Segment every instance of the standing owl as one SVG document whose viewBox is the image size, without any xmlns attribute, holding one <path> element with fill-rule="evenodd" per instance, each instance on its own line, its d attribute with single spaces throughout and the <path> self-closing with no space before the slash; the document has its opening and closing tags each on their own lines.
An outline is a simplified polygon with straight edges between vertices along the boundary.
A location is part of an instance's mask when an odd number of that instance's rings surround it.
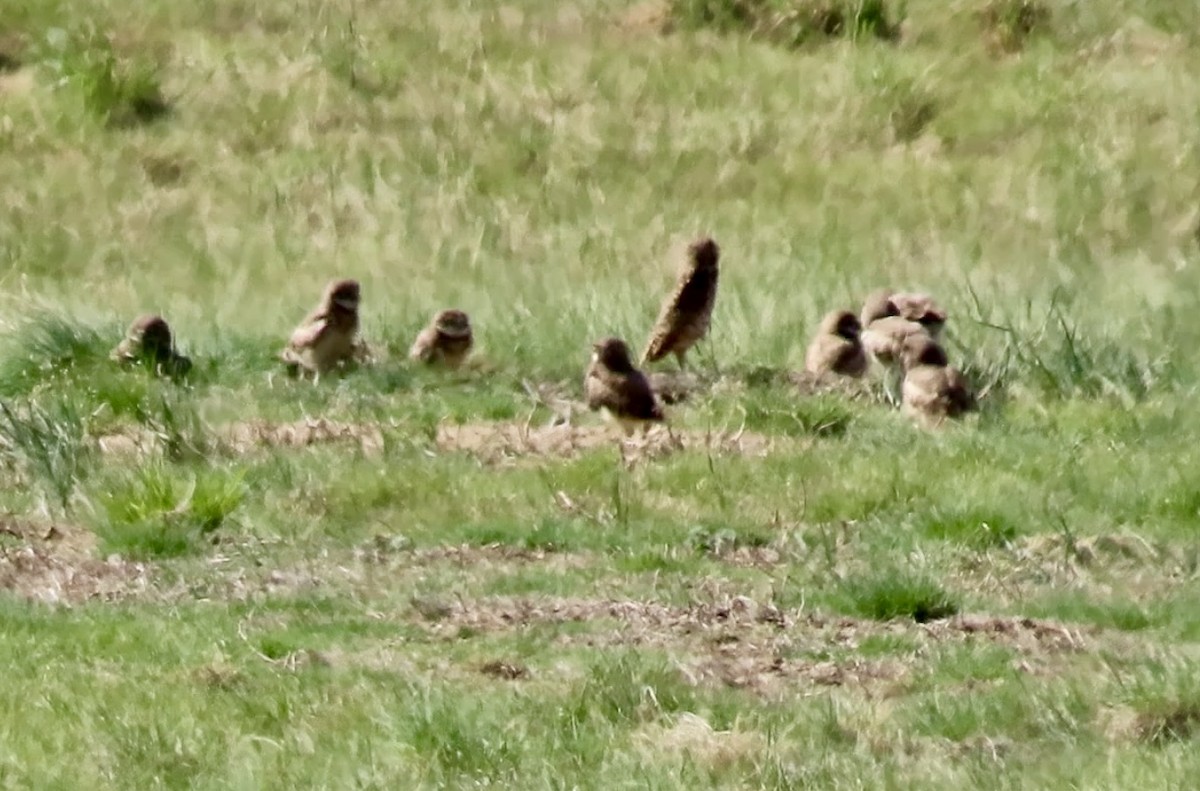
<svg viewBox="0 0 1200 791">
<path fill-rule="evenodd" d="M 409 352 L 410 359 L 428 364 L 442 364 L 453 369 L 459 368 L 465 361 L 473 346 L 473 333 L 468 315 L 461 310 L 450 309 L 439 311 L 418 335 Z"/>
<path fill-rule="evenodd" d="M 633 365 L 628 347 L 624 341 L 617 338 L 607 338 L 593 345 L 593 354 L 584 379 L 584 391 L 586 403 L 591 410 L 602 410 L 619 423 L 627 436 L 639 428 L 646 429 L 652 424 L 664 422 L 665 417 L 646 377 Z"/>
<path fill-rule="evenodd" d="M 679 275 L 675 289 L 663 304 L 642 358 L 643 365 L 660 360 L 668 354 L 674 354 L 681 369 L 685 366 L 685 354 L 708 333 L 718 284 L 720 248 L 712 238 L 704 237 L 689 245 L 687 260 Z"/>
<path fill-rule="evenodd" d="M 316 378 L 352 360 L 363 352 L 356 338 L 359 326 L 360 285 L 356 280 L 345 279 L 331 282 L 326 288 L 318 306 L 310 312 L 294 331 L 280 356 L 292 375 L 303 373 Z"/>
</svg>

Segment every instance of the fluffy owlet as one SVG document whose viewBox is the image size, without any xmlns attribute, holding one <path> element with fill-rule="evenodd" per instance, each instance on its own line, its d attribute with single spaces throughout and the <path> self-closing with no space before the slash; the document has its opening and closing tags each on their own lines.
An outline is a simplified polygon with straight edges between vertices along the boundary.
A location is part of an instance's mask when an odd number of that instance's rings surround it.
<svg viewBox="0 0 1200 791">
<path fill-rule="evenodd" d="M 293 332 L 281 356 L 291 374 L 304 373 L 318 377 L 354 359 L 363 352 L 356 338 L 359 326 L 360 285 L 356 280 L 345 279 L 332 282 L 326 288 L 319 304 Z"/>
<path fill-rule="evenodd" d="M 418 335 L 409 352 L 410 359 L 428 364 L 442 364 L 453 369 L 460 367 L 465 361 L 473 346 L 473 334 L 468 315 L 460 310 L 450 309 L 440 311 Z"/>
<path fill-rule="evenodd" d="M 165 319 L 157 315 L 145 315 L 138 318 L 130 325 L 125 337 L 113 350 L 110 355 L 111 359 L 123 363 L 136 363 L 143 362 L 153 366 L 156 373 L 174 376 L 180 376 L 187 373 L 192 367 L 191 360 L 175 351 L 171 329 Z"/>
<path fill-rule="evenodd" d="M 647 379 L 633 364 L 625 341 L 615 338 L 607 338 L 593 345 L 593 354 L 584 378 L 584 394 L 589 409 L 603 411 L 618 422 L 627 436 L 640 427 L 646 429 L 650 424 L 664 422 L 664 415 Z"/>
<path fill-rule="evenodd" d="M 905 374 L 902 386 L 903 409 L 905 413 L 928 424 L 937 424 L 946 418 L 958 417 L 975 407 L 975 398 L 969 383 L 959 370 L 949 365 L 946 353 L 937 342 L 926 336 L 913 336 L 906 341 L 903 352 Z"/>
<path fill-rule="evenodd" d="M 937 341 L 945 321 L 945 314 L 924 294 L 900 294 L 887 290 L 878 290 L 867 297 L 862 310 L 862 328 L 861 340 L 866 352 L 886 369 L 885 390 L 893 404 L 897 401 L 895 390 L 903 374 L 903 348 L 909 338 L 922 337 Z"/>
<path fill-rule="evenodd" d="M 708 333 L 718 282 L 720 249 L 712 238 L 705 237 L 692 243 L 688 249 L 688 256 L 673 292 L 664 302 L 642 358 L 643 365 L 660 360 L 668 354 L 674 354 L 682 369 L 687 351 Z"/>
<path fill-rule="evenodd" d="M 850 311 L 841 310 L 831 312 L 824 317 L 816 336 L 809 345 L 806 356 L 806 371 L 818 377 L 830 373 L 856 378 L 862 377 L 867 370 L 869 361 L 860 339 L 861 326 L 858 318 Z"/>
<path fill-rule="evenodd" d="M 919 292 L 898 292 L 890 295 L 890 301 L 896 308 L 898 315 L 909 320 L 919 323 L 926 328 L 930 335 L 936 339 L 945 323 L 947 317 L 945 312 L 930 295 Z"/>
<path fill-rule="evenodd" d="M 930 295 L 920 292 L 899 292 L 889 289 L 879 289 L 870 293 L 865 300 L 860 318 L 864 328 L 877 319 L 889 316 L 899 316 L 925 325 L 933 334 L 937 333 L 946 320 L 945 312 Z"/>
</svg>

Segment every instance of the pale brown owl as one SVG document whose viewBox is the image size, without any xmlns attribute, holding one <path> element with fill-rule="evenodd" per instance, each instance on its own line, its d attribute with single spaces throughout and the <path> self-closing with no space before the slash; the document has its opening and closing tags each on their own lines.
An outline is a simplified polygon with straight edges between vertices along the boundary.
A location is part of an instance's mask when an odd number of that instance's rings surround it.
<svg viewBox="0 0 1200 791">
<path fill-rule="evenodd" d="M 440 364 L 453 369 L 459 368 L 466 360 L 473 346 L 473 334 L 468 315 L 461 310 L 449 309 L 440 311 L 418 335 L 409 352 L 410 359 L 428 364 Z"/>
<path fill-rule="evenodd" d="M 126 364 L 144 363 L 152 366 L 157 373 L 172 376 L 180 376 L 190 371 L 192 364 L 190 359 L 177 353 L 174 347 L 173 336 L 168 324 L 161 316 L 149 314 L 137 318 L 129 327 L 125 337 L 111 352 L 110 359 Z"/>
<path fill-rule="evenodd" d="M 881 288 L 870 294 L 863 303 L 862 321 L 864 330 L 877 320 L 897 316 L 924 326 L 925 330 L 936 340 L 946 322 L 946 313 L 929 294 L 917 292 L 895 292 L 891 289 Z"/>
<path fill-rule="evenodd" d="M 712 238 L 704 237 L 689 245 L 688 255 L 673 292 L 664 302 L 642 358 L 642 365 L 660 360 L 668 354 L 674 354 L 681 369 L 685 364 L 685 356 L 688 350 L 708 333 L 718 284 L 720 248 Z"/>
<path fill-rule="evenodd" d="M 955 418 L 975 408 L 976 402 L 971 386 L 959 370 L 950 366 L 945 352 L 939 344 L 928 337 L 914 336 L 906 341 L 903 353 L 905 372 L 902 388 L 903 406 L 905 413 L 929 425 L 939 424 L 946 418 Z"/>
<path fill-rule="evenodd" d="M 663 422 L 665 417 L 646 377 L 634 367 L 628 347 L 624 341 L 617 338 L 608 338 L 593 344 L 593 355 L 585 373 L 584 390 L 586 403 L 591 410 L 601 410 L 618 422 L 627 436 L 639 428 L 646 429 L 650 424 Z"/>
<path fill-rule="evenodd" d="M 831 312 L 824 317 L 817 334 L 809 345 L 806 356 L 806 371 L 818 377 L 831 373 L 854 378 L 862 377 L 868 369 L 869 361 L 860 338 L 861 326 L 859 319 L 850 311 L 839 310 Z"/>
<path fill-rule="evenodd" d="M 900 304 L 905 305 L 903 314 L 896 300 L 896 293 L 890 290 L 882 289 L 871 293 L 865 301 L 861 315 L 862 327 L 861 342 L 868 355 L 885 368 L 885 394 L 894 405 L 899 401 L 897 390 L 903 375 L 903 351 L 906 341 L 912 337 L 924 337 L 937 341 L 945 321 L 945 315 L 926 295 L 912 294 L 901 294 Z"/>
<path fill-rule="evenodd" d="M 326 288 L 319 304 L 294 331 L 280 357 L 292 375 L 300 373 L 312 375 L 316 378 L 354 359 L 363 353 L 363 346 L 356 340 L 359 324 L 360 285 L 356 280 L 344 279 L 331 282 Z"/>
</svg>

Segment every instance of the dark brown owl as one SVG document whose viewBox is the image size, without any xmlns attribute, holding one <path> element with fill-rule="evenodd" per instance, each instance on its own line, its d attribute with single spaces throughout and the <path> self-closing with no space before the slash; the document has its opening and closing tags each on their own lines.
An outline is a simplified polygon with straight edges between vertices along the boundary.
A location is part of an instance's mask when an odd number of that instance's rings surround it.
<svg viewBox="0 0 1200 791">
<path fill-rule="evenodd" d="M 806 356 L 806 371 L 818 377 L 831 373 L 854 378 L 862 377 L 868 369 L 869 361 L 860 338 L 861 326 L 858 317 L 846 310 L 831 311 L 824 317 L 817 334 L 810 344 Z"/>
<path fill-rule="evenodd" d="M 154 370 L 161 374 L 176 376 L 187 373 L 192 367 L 191 359 L 177 353 L 174 347 L 172 332 L 167 322 L 161 316 L 149 314 L 139 317 L 130 325 L 125 337 L 112 351 L 110 355 L 111 359 L 125 364 L 146 363 L 153 366 Z"/>
<path fill-rule="evenodd" d="M 593 354 L 584 379 L 584 391 L 586 403 L 591 410 L 601 410 L 619 423 L 627 436 L 640 427 L 644 430 L 651 424 L 664 422 L 665 417 L 646 377 L 633 365 L 628 347 L 624 341 L 617 338 L 607 338 L 593 345 Z"/>
<path fill-rule="evenodd" d="M 681 271 L 674 291 L 664 302 L 642 358 L 643 365 L 660 360 L 668 354 L 674 354 L 681 369 L 685 364 L 685 354 L 708 332 L 718 284 L 720 248 L 712 238 L 704 237 L 689 245 L 687 259 Z"/>
</svg>

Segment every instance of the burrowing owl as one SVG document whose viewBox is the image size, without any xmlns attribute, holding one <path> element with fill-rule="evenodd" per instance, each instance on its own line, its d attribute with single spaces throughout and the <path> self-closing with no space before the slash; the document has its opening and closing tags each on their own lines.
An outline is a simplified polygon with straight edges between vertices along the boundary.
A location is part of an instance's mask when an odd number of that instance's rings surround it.
<svg viewBox="0 0 1200 791">
<path fill-rule="evenodd" d="M 602 410 L 619 423 L 627 436 L 640 427 L 646 429 L 652 423 L 663 422 L 664 415 L 647 379 L 633 364 L 625 341 L 615 338 L 607 338 L 593 345 L 593 354 L 585 375 L 584 388 L 586 402 L 590 410 Z"/>
<path fill-rule="evenodd" d="M 688 256 L 673 292 L 664 302 L 642 358 L 643 365 L 660 360 L 668 354 L 674 354 L 683 369 L 686 352 L 708 333 L 718 283 L 720 248 L 712 238 L 704 237 L 692 243 L 688 249 Z"/>
<path fill-rule="evenodd" d="M 916 335 L 906 340 L 903 351 L 903 361 L 905 372 L 902 388 L 903 406 L 905 413 L 928 424 L 936 424 L 947 418 L 955 418 L 975 408 L 975 398 L 968 382 L 959 370 L 949 365 L 946 353 L 938 343 L 927 336 Z"/>
<path fill-rule="evenodd" d="M 418 335 L 409 352 L 410 359 L 428 364 L 443 364 L 450 368 L 459 368 L 465 360 L 473 347 L 473 334 L 468 315 L 460 310 L 450 309 L 440 311 Z"/>
<path fill-rule="evenodd" d="M 861 315 L 861 326 L 865 332 L 880 322 L 886 322 L 879 326 L 901 327 L 900 322 L 890 320 L 897 319 L 919 325 L 934 340 L 938 339 L 946 320 L 946 314 L 929 295 L 916 292 L 894 292 L 884 288 L 871 293 L 864 302 Z"/>
<path fill-rule="evenodd" d="M 861 326 L 858 318 L 851 311 L 839 310 L 828 313 L 822 321 L 817 335 L 810 344 L 806 356 L 806 371 L 819 377 L 830 372 L 855 378 L 862 377 L 868 369 L 869 360 L 860 339 Z"/>
<path fill-rule="evenodd" d="M 869 295 L 862 310 L 862 327 L 861 340 L 866 352 L 886 369 L 885 392 L 894 404 L 897 399 L 896 388 L 903 374 L 903 351 L 906 341 L 913 337 L 924 337 L 936 341 L 945 322 L 945 314 L 924 294 L 900 294 L 887 290 L 878 290 Z"/>
<path fill-rule="evenodd" d="M 302 372 L 318 377 L 362 354 L 363 348 L 356 338 L 359 326 L 360 285 L 356 280 L 344 279 L 331 282 L 326 288 L 319 304 L 293 332 L 280 357 L 293 375 Z"/>
<path fill-rule="evenodd" d="M 157 373 L 175 376 L 183 375 L 191 369 L 191 360 L 175 351 L 171 329 L 165 319 L 157 315 L 143 315 L 135 320 L 128 329 L 125 338 L 111 351 L 110 358 L 121 363 L 132 363 L 145 362 L 153 366 Z"/>
</svg>

